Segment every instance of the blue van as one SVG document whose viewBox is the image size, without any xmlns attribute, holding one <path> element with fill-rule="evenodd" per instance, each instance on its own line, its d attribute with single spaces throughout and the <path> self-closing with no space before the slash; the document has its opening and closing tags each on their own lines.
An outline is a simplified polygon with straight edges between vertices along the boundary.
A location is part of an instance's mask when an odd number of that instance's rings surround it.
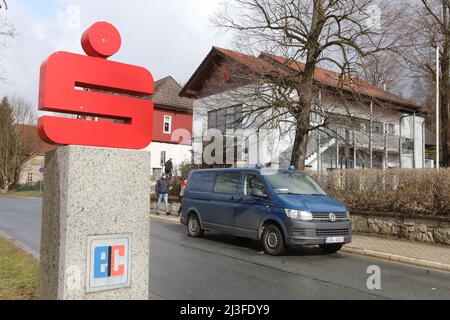
<svg viewBox="0 0 450 320">
<path fill-rule="evenodd" d="M 306 174 L 296 170 L 284 170 L 243 168 L 241 169 L 217 169 L 195 170 L 190 173 L 185 187 L 180 222 L 187 226 L 188 234 L 193 237 L 199 237 L 206 231 L 216 231 L 242 237 L 261 241 L 265 251 L 272 255 L 278 255 L 283 253 L 286 247 L 306 245 L 319 245 L 324 252 L 331 253 L 337 252 L 346 243 L 350 243 L 352 238 L 351 222 L 348 210 L 342 203 L 327 195 L 315 180 Z"/>
</svg>

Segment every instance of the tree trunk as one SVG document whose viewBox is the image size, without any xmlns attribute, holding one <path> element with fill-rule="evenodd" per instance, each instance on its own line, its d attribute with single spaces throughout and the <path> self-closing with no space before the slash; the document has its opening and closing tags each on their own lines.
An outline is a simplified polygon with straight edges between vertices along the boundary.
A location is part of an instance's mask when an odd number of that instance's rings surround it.
<svg viewBox="0 0 450 320">
<path fill-rule="evenodd" d="M 295 132 L 295 137 L 291 159 L 291 165 L 300 170 L 305 170 L 305 162 L 307 154 L 308 132 L 304 133 L 304 128 L 301 123 L 297 123 L 296 134 Z"/>
<path fill-rule="evenodd" d="M 291 164 L 300 170 L 305 170 L 305 162 L 307 154 L 308 134 L 310 130 L 310 112 L 313 95 L 314 77 L 315 68 L 319 54 L 319 40 L 324 24 L 324 12 L 322 0 L 314 1 L 313 15 L 311 22 L 311 27 L 308 42 L 306 61 L 304 69 L 301 75 L 301 83 L 297 91 L 299 95 L 299 108 L 294 114 L 296 121 L 296 130 L 292 156 L 291 159 Z"/>
</svg>

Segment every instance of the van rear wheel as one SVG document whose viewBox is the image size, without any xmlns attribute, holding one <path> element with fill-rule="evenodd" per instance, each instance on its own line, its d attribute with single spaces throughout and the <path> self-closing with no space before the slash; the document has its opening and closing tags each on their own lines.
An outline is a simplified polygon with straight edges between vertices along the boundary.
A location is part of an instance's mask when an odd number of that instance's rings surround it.
<svg viewBox="0 0 450 320">
<path fill-rule="evenodd" d="M 320 245 L 322 252 L 331 254 L 334 253 L 338 252 L 343 246 L 342 244 L 323 244 L 325 245 Z"/>
<path fill-rule="evenodd" d="M 199 237 L 203 235 L 204 234 L 204 230 L 202 229 L 201 228 L 200 222 L 198 216 L 195 214 L 191 214 L 188 219 L 187 225 L 188 231 L 189 236 L 194 237 Z"/>
<path fill-rule="evenodd" d="M 285 253 L 285 248 L 283 235 L 279 227 L 273 224 L 268 224 L 264 229 L 262 236 L 262 242 L 264 249 L 268 254 L 276 256 Z"/>
</svg>

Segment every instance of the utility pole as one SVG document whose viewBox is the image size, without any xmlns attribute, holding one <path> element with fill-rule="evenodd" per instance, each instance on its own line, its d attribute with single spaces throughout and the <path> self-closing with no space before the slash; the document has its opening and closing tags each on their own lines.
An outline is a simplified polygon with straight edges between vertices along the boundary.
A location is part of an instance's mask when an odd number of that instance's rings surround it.
<svg viewBox="0 0 450 320">
<path fill-rule="evenodd" d="M 372 143 L 373 137 L 373 100 L 371 100 L 370 105 L 370 126 L 369 137 L 369 141 L 370 165 L 370 169 L 373 169 L 373 141 Z"/>
<path fill-rule="evenodd" d="M 440 150 L 440 101 L 439 97 L 440 91 L 440 71 L 439 73 L 440 67 L 440 49 L 438 44 L 436 51 L 436 166 L 437 170 L 439 170 L 440 162 L 440 158 L 439 154 Z"/>
</svg>

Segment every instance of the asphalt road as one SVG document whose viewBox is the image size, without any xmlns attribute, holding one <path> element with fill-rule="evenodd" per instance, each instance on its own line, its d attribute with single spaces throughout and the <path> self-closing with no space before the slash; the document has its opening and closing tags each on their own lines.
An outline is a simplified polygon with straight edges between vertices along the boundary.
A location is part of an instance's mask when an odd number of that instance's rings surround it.
<svg viewBox="0 0 450 320">
<path fill-rule="evenodd" d="M 332 255 L 323 255 L 315 248 L 308 248 L 291 251 L 284 257 L 273 257 L 263 254 L 260 245 L 256 242 L 214 233 L 207 234 L 204 238 L 196 239 L 187 237 L 185 227 L 174 223 L 153 219 L 151 225 L 150 280 L 152 292 L 165 299 L 336 299 L 450 299 L 450 274 L 397 264 L 380 260 L 340 253 Z M 41 200 L 0 198 L 0 232 L 5 233 L 34 250 L 38 250 L 40 226 Z M 368 277 L 367 268 L 372 265 L 381 267 L 381 290 L 367 290 L 366 282 Z"/>
</svg>

